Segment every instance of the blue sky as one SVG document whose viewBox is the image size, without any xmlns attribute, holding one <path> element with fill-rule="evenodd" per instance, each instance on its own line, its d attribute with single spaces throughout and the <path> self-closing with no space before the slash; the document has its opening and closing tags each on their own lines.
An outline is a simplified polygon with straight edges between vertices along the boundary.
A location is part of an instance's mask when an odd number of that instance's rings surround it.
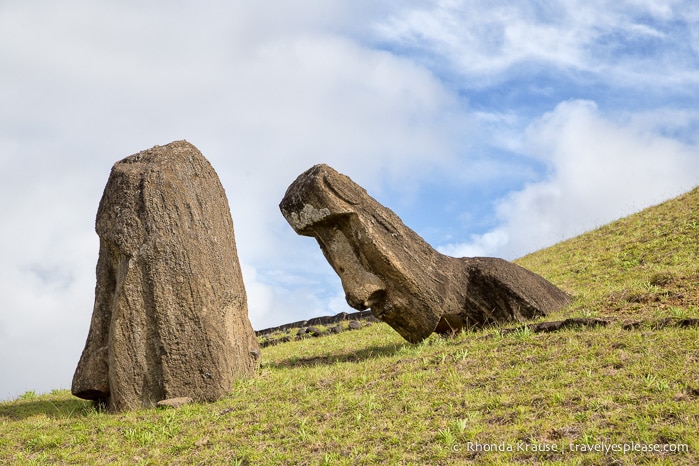
<svg viewBox="0 0 699 466">
<path fill-rule="evenodd" d="M 12 1 L 0 2 L 0 319 L 0 400 L 31 390 L 39 392 L 68 387 L 86 337 L 93 305 L 98 243 L 93 221 L 112 163 L 141 150 L 183 138 L 195 144 L 215 167 L 229 197 L 254 328 L 348 310 L 339 281 L 312 239 L 295 235 L 276 207 L 294 177 L 321 161 L 350 176 L 442 252 L 458 256 L 488 255 L 512 259 L 678 195 L 699 184 L 699 7 L 688 1 L 485 1 L 397 2 L 326 0 L 218 2 Z"/>
</svg>

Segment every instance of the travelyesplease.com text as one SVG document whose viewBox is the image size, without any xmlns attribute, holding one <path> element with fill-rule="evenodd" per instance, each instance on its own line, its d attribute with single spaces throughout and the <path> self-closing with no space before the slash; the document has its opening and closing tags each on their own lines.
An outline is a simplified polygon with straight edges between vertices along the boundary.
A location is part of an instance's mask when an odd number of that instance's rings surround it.
<svg viewBox="0 0 699 466">
<path fill-rule="evenodd" d="M 627 454 L 630 453 L 687 453 L 689 449 L 687 444 L 661 444 L 639 443 L 634 442 L 626 443 L 597 443 L 593 444 L 583 443 L 528 443 L 524 442 L 510 443 L 503 442 L 499 443 L 489 443 L 467 442 L 465 446 L 466 451 L 475 452 L 550 452 L 554 453 L 577 452 L 601 452 L 606 454 L 617 453 Z"/>
</svg>

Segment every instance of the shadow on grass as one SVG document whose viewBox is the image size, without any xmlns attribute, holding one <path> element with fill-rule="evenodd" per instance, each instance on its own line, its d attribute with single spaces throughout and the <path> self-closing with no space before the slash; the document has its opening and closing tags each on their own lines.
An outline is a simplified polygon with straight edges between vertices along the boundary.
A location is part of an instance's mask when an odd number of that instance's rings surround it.
<svg viewBox="0 0 699 466">
<path fill-rule="evenodd" d="M 313 366 L 320 365 L 330 365 L 345 362 L 361 362 L 367 360 L 391 356 L 405 346 L 405 343 L 399 342 L 381 346 L 374 345 L 351 352 L 347 353 L 323 355 L 305 358 L 299 357 L 291 357 L 275 363 L 268 363 L 264 366 L 271 368 L 292 368 Z"/>
<path fill-rule="evenodd" d="M 13 420 L 20 420 L 39 415 L 44 415 L 48 417 L 59 419 L 64 419 L 78 417 L 84 417 L 93 410 L 93 406 L 92 402 L 78 399 L 58 400 L 45 400 L 39 399 L 23 400 L 21 399 L 16 401 L 4 402 L 0 405 L 0 420 L 4 419 Z"/>
</svg>

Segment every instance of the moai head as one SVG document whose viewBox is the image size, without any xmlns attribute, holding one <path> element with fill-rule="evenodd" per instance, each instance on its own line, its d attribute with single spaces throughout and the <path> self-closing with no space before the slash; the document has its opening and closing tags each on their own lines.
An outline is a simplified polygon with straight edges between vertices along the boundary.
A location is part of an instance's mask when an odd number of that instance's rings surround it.
<svg viewBox="0 0 699 466">
<path fill-rule="evenodd" d="M 442 334 L 452 333 L 461 329 L 539 317 L 562 308 L 570 302 L 570 296 L 540 276 L 513 263 L 497 258 L 454 258 L 440 254 L 409 228 L 389 209 L 380 204 L 350 179 L 325 165 L 316 165 L 301 175 L 291 184 L 280 204 L 283 215 L 298 234 L 316 237 L 325 256 L 341 279 L 348 305 L 359 310 L 370 308 L 375 316 L 391 326 L 409 342 L 419 342 L 434 332 Z"/>
<path fill-rule="evenodd" d="M 195 147 L 185 141 L 177 141 L 164 146 L 158 146 L 120 160 L 113 167 L 98 208 L 96 228 L 100 241 L 94 309 L 87 341 L 73 378 L 72 391 L 74 395 L 106 404 L 113 411 L 151 407 L 164 398 L 189 397 L 197 401 L 214 401 L 230 392 L 234 380 L 254 373 L 259 355 L 259 344 L 248 319 L 247 300 L 238 259 L 230 210 L 224 190 L 213 167 Z"/>
<path fill-rule="evenodd" d="M 446 272 L 441 266 L 445 257 L 437 252 L 401 221 L 395 213 L 380 204 L 349 178 L 322 164 L 313 167 L 298 177 L 290 186 L 280 204 L 282 213 L 294 230 L 299 234 L 316 238 L 325 256 L 341 280 L 348 305 L 359 310 L 370 308 L 375 316 L 390 325 L 407 340 L 413 342 L 421 341 L 434 331 L 443 313 L 443 306 L 448 298 Z"/>
</svg>

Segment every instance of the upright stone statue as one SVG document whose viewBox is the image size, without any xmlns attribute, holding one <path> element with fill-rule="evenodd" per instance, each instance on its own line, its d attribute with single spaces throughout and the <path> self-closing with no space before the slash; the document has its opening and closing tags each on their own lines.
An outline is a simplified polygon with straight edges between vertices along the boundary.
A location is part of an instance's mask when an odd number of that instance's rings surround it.
<svg viewBox="0 0 699 466">
<path fill-rule="evenodd" d="M 237 254 L 232 220 L 224 190 L 213 168 L 195 147 L 184 140 L 158 146 L 123 159 L 114 165 L 99 205 L 95 227 L 100 239 L 94 309 L 87 341 L 73 378 L 72 393 L 78 397 L 105 402 L 111 411 L 149 407 L 164 399 L 186 397 L 199 401 L 213 401 L 230 392 L 234 380 L 254 373 L 260 349 L 248 318 L 246 295 Z"/>
<path fill-rule="evenodd" d="M 280 204 L 281 212 L 297 234 L 315 237 L 326 258 L 340 277 L 348 305 L 359 310 L 370 308 L 375 317 L 387 323 L 408 341 L 419 342 L 434 332 L 443 333 L 514 320 L 519 321 L 545 315 L 570 303 L 568 295 L 540 276 L 517 265 L 498 258 L 453 258 L 439 253 L 403 223 L 395 213 L 380 204 L 349 178 L 322 164 L 313 167 L 299 176 L 289 187 Z"/>
</svg>

